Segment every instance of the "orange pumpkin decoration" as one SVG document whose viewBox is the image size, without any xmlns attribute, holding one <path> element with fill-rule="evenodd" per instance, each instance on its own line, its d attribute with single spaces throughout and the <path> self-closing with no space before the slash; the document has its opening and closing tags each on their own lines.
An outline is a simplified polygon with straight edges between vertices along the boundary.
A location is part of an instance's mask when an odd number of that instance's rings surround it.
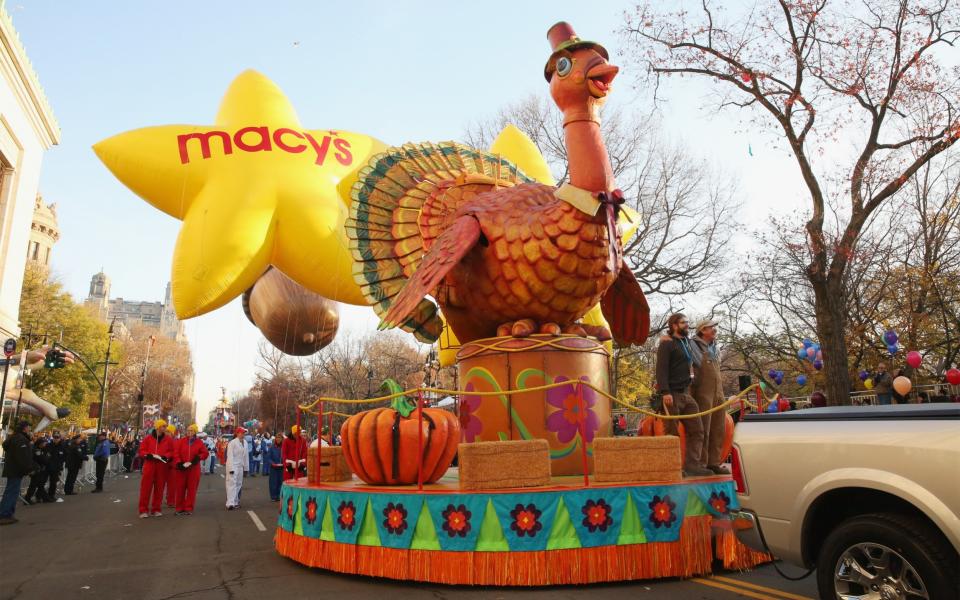
<svg viewBox="0 0 960 600">
<path fill-rule="evenodd" d="M 397 397 L 392 403 L 392 408 L 378 408 L 359 413 L 347 419 L 340 430 L 345 459 L 353 472 L 363 481 L 372 485 L 399 485 L 416 484 L 418 480 L 418 463 L 419 429 L 422 433 L 423 453 L 423 483 L 432 483 L 438 480 L 450 466 L 460 441 L 460 423 L 455 415 L 442 409 L 423 409 L 422 428 L 418 428 L 418 418 L 416 410 L 404 397 Z"/>
<path fill-rule="evenodd" d="M 638 430 L 638 435 L 643 436 L 659 436 L 668 435 L 666 431 L 666 420 L 652 416 L 646 416 L 641 421 Z M 724 459 L 729 456 L 732 448 L 734 431 L 734 421 L 728 412 L 725 416 L 725 428 L 723 444 L 721 446 L 721 456 Z M 682 420 L 678 426 L 678 434 L 680 438 L 680 445 L 681 459 L 685 458 L 686 443 L 684 426 Z"/>
</svg>

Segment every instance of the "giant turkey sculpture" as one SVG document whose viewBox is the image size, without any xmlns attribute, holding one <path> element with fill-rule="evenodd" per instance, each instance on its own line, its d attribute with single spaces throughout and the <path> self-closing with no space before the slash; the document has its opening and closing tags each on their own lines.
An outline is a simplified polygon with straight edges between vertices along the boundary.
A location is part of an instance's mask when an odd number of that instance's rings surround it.
<svg viewBox="0 0 960 600">
<path fill-rule="evenodd" d="M 624 260 L 616 220 L 623 195 L 615 187 L 611 165 L 600 132 L 598 111 L 619 69 L 608 63 L 608 53 L 600 44 L 579 39 L 569 24 L 561 22 L 549 29 L 548 36 L 553 51 L 544 69 L 553 99 L 563 114 L 570 182 L 557 188 L 535 183 L 502 157 L 454 143 L 403 145 L 372 158 L 352 191 L 351 219 L 346 223 L 356 264 L 355 277 L 382 320 L 382 328 L 401 326 L 424 341 L 436 341 L 442 325 L 436 306 L 425 296 L 434 296 L 461 343 L 501 335 L 524 337 L 535 333 L 591 335 L 608 340 L 611 332 L 578 324 L 578 320 L 599 301 L 616 340 L 622 344 L 643 343 L 649 332 L 649 309 L 640 286 Z"/>
</svg>

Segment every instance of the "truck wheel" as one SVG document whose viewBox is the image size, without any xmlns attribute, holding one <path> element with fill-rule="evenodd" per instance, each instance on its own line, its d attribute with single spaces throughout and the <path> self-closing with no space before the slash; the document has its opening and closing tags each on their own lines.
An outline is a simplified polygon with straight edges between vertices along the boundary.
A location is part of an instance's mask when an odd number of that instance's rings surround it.
<svg viewBox="0 0 960 600">
<path fill-rule="evenodd" d="M 856 517 L 840 523 L 825 539 L 817 561 L 817 577 L 819 594 L 822 599 L 845 599 L 920 600 L 957 599 L 960 592 L 956 554 L 942 536 L 919 518 L 882 513 Z"/>
</svg>

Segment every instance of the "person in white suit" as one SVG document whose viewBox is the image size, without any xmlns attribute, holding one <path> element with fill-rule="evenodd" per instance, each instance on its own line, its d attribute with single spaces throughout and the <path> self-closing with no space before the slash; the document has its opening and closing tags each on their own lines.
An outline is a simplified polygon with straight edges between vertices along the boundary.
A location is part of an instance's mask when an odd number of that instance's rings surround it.
<svg viewBox="0 0 960 600">
<path fill-rule="evenodd" d="M 228 443 L 226 454 L 226 507 L 228 511 L 240 508 L 240 497 L 244 474 L 249 468 L 248 456 L 244 439 L 245 430 L 241 427 L 235 429 L 235 437 Z"/>
</svg>

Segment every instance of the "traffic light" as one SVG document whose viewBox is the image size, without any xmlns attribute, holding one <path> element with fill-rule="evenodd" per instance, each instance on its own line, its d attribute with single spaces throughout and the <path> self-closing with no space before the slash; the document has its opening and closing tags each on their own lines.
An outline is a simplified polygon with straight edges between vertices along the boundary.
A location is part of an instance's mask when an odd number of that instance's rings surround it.
<svg viewBox="0 0 960 600">
<path fill-rule="evenodd" d="M 65 353 L 57 348 L 52 348 L 45 354 L 45 367 L 49 369 L 59 368 L 63 368 L 66 366 Z"/>
</svg>

